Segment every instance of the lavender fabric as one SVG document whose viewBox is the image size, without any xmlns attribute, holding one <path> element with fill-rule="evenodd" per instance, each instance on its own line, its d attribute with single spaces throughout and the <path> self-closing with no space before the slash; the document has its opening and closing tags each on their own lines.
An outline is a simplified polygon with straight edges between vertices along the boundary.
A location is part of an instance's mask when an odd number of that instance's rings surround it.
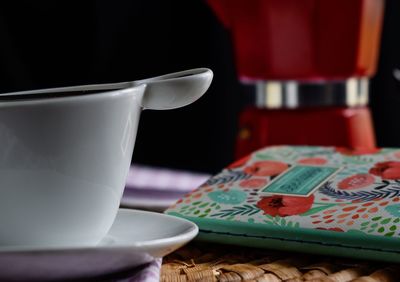
<svg viewBox="0 0 400 282">
<path fill-rule="evenodd" d="M 130 169 L 121 203 L 123 207 L 156 211 L 163 211 L 185 195 L 198 187 L 206 181 L 211 175 L 168 169 L 134 165 Z"/>
<path fill-rule="evenodd" d="M 210 175 L 201 173 L 197 173 L 186 171 L 176 170 L 164 168 L 152 167 L 137 165 L 132 165 L 127 177 L 126 186 L 128 188 L 142 189 L 163 190 L 184 192 L 188 192 L 196 188 L 208 179 Z"/>
<path fill-rule="evenodd" d="M 156 259 L 145 267 L 134 274 L 130 277 L 122 280 L 117 281 L 119 282 L 156 282 L 160 281 L 160 271 L 161 267 L 162 259 Z"/>
</svg>

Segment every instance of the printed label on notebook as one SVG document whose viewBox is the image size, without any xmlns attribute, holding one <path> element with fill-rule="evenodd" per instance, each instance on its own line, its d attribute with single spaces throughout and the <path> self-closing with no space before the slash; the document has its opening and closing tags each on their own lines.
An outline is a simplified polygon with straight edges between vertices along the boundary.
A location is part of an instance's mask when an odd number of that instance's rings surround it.
<svg viewBox="0 0 400 282">
<path fill-rule="evenodd" d="M 319 166 L 301 165 L 297 165 L 292 167 L 273 180 L 269 183 L 263 188 L 259 190 L 259 194 L 265 194 L 272 195 L 270 194 L 284 195 L 301 196 L 306 197 L 312 194 L 314 191 L 325 183 L 341 169 L 340 167 Z"/>
</svg>

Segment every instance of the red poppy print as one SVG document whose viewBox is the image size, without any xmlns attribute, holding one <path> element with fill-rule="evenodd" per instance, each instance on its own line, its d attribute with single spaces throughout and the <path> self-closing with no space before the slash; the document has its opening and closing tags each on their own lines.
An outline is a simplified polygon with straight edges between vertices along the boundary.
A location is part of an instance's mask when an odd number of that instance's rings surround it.
<svg viewBox="0 0 400 282">
<path fill-rule="evenodd" d="M 374 183 L 375 180 L 373 176 L 369 174 L 358 174 L 347 177 L 338 183 L 338 188 L 345 190 L 359 189 L 360 188 L 366 187 Z"/>
<path fill-rule="evenodd" d="M 257 206 L 264 211 L 264 214 L 268 214 L 272 216 L 281 216 L 281 217 L 301 214 L 309 210 L 313 203 L 314 199 L 314 195 L 307 197 L 285 196 L 276 195 L 276 196 L 265 197 L 260 200 L 257 204 Z"/>
<path fill-rule="evenodd" d="M 381 149 L 379 148 L 351 148 L 341 147 L 337 147 L 336 146 L 335 151 L 344 155 L 353 156 L 362 155 L 375 154 L 381 151 Z"/>
<path fill-rule="evenodd" d="M 227 167 L 230 169 L 237 168 L 242 166 L 247 163 L 247 162 L 251 157 L 251 155 L 247 155 L 249 156 L 246 156 L 234 162 Z"/>
<path fill-rule="evenodd" d="M 394 153 L 394 157 L 398 159 L 400 159 L 400 151 L 398 151 Z"/>
<path fill-rule="evenodd" d="M 249 166 L 245 167 L 244 170 L 245 173 L 257 176 L 275 176 L 283 172 L 287 169 L 288 169 L 288 164 L 282 162 L 276 161 L 258 161 Z"/>
<path fill-rule="evenodd" d="M 400 162 L 396 161 L 388 161 L 384 162 L 376 163 L 374 167 L 369 170 L 369 174 L 370 173 L 374 175 L 379 176 L 383 179 L 390 179 L 388 180 L 400 179 Z"/>
<path fill-rule="evenodd" d="M 313 158 L 304 158 L 297 161 L 299 164 L 312 165 L 323 165 L 327 163 L 327 160 L 323 158 L 315 157 L 311 157 Z"/>
<path fill-rule="evenodd" d="M 268 182 L 266 179 L 258 178 L 251 178 L 253 179 L 248 179 L 244 180 L 239 183 L 239 186 L 243 188 L 261 188 L 265 186 Z"/>
</svg>

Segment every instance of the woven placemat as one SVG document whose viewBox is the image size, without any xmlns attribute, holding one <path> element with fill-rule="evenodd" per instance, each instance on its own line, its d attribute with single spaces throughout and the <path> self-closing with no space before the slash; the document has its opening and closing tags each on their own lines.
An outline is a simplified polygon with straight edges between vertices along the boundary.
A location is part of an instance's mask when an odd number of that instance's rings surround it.
<svg viewBox="0 0 400 282">
<path fill-rule="evenodd" d="M 161 281 L 169 282 L 192 281 L 243 281 L 276 282 L 280 281 L 295 282 L 301 281 L 328 282 L 400 282 L 400 265 L 387 263 L 346 259 L 335 257 L 326 257 L 311 255 L 280 252 L 262 249 L 247 248 L 229 245 L 217 245 L 197 242 L 187 245 L 164 258 L 161 273 Z"/>
</svg>

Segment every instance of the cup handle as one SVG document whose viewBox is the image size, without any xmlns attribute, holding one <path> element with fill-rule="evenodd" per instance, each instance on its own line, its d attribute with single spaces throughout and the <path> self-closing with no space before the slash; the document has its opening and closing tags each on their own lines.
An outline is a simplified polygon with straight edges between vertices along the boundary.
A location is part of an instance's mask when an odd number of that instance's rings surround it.
<svg viewBox="0 0 400 282">
<path fill-rule="evenodd" d="M 197 100 L 206 92 L 210 85 L 213 77 L 213 73 L 210 69 L 204 68 L 196 68 L 198 69 L 193 69 L 164 75 L 142 80 L 134 81 L 132 85 L 146 84 L 146 89 L 143 97 L 142 106 L 144 109 L 165 110 L 179 108 L 190 104 Z"/>
</svg>

